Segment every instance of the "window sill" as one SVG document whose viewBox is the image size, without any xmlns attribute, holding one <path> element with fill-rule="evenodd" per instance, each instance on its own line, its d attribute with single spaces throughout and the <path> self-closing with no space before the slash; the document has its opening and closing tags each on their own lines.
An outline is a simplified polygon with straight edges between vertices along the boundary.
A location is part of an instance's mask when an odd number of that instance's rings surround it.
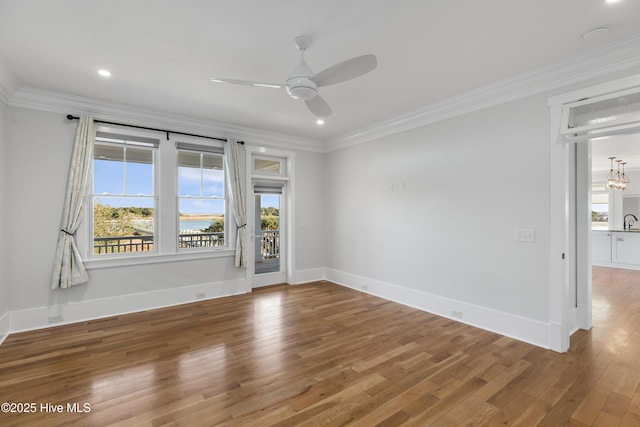
<svg viewBox="0 0 640 427">
<path fill-rule="evenodd" d="M 227 257 L 231 257 L 235 255 L 235 249 L 223 249 L 212 251 L 194 251 L 166 254 L 149 254 L 132 256 L 130 255 L 121 256 L 117 255 L 108 256 L 103 258 L 95 257 L 85 260 L 84 265 L 87 270 L 105 268 L 119 267 L 171 262 L 177 262 L 204 259 L 209 259 Z"/>
</svg>

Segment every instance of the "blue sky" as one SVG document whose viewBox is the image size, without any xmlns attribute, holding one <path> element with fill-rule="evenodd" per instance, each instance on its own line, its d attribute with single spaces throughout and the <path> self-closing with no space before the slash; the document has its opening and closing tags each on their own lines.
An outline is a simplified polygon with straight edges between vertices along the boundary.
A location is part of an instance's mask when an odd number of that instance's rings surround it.
<svg viewBox="0 0 640 427">
<path fill-rule="evenodd" d="M 261 207 L 263 208 L 270 207 L 274 207 L 279 209 L 279 195 L 263 195 L 265 194 L 261 195 Z"/>
<path fill-rule="evenodd" d="M 115 207 L 133 206 L 142 207 L 153 207 L 153 198 L 130 196 L 151 196 L 153 192 L 153 166 L 149 164 L 130 162 L 126 164 L 127 172 L 126 189 L 124 175 L 124 162 L 94 159 L 94 193 L 98 195 L 108 193 L 108 197 L 101 197 L 101 203 Z M 194 198 L 179 198 L 179 212 L 186 214 L 209 214 L 220 215 L 224 213 L 224 201 L 220 200 L 201 198 L 200 197 L 224 197 L 223 171 L 215 169 L 202 169 L 190 167 L 178 167 L 178 197 L 190 196 Z M 279 208 L 279 195 L 261 195 L 262 207 L 274 207 Z M 117 197 L 125 194 L 130 197 Z"/>
</svg>

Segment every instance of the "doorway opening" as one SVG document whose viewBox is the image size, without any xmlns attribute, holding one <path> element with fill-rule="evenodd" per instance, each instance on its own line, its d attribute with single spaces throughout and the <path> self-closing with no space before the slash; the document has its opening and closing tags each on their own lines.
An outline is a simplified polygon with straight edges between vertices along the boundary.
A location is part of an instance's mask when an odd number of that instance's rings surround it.
<svg viewBox="0 0 640 427">
<path fill-rule="evenodd" d="M 254 189 L 255 198 L 254 203 L 255 212 L 254 217 L 255 223 L 254 228 L 255 232 L 254 241 L 254 271 L 256 275 L 271 273 L 282 273 L 281 250 L 281 232 L 282 228 L 280 212 L 282 193 L 276 194 L 269 192 L 258 192 Z"/>
<path fill-rule="evenodd" d="M 590 141 L 595 139 L 637 133 L 640 129 L 640 74 L 612 81 L 549 98 L 551 126 L 551 169 L 550 180 L 553 184 L 550 189 L 551 211 L 550 236 L 550 293 L 549 348 L 563 353 L 569 349 L 570 335 L 578 329 L 590 329 L 592 325 L 592 279 L 591 252 L 592 245 L 591 186 L 591 158 Z"/>
<path fill-rule="evenodd" d="M 247 221 L 249 234 L 251 241 L 248 245 L 248 257 L 250 261 L 247 272 L 252 288 L 295 282 L 294 268 L 295 264 L 295 243 L 293 210 L 294 202 L 294 165 L 295 153 L 261 147 L 248 147 L 247 166 L 248 173 Z"/>
</svg>

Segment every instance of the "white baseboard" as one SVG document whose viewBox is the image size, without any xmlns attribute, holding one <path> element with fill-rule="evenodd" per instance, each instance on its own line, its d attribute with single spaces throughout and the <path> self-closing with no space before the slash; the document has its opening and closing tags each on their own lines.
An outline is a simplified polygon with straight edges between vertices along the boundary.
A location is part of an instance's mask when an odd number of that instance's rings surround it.
<svg viewBox="0 0 640 427">
<path fill-rule="evenodd" d="M 9 334 L 10 332 L 10 312 L 8 312 L 4 314 L 4 315 L 0 317 L 0 345 L 2 344 Z"/>
<path fill-rule="evenodd" d="M 326 279 L 326 275 L 325 268 L 321 267 L 317 268 L 302 270 L 297 270 L 295 274 L 296 274 L 296 284 L 300 284 L 317 281 L 324 280 Z"/>
<path fill-rule="evenodd" d="M 444 317 L 503 335 L 541 347 L 550 349 L 550 325 L 547 323 L 500 311 L 455 300 L 357 275 L 326 268 L 327 280 L 341 285 L 364 292 Z M 451 316 L 453 311 L 460 312 L 462 316 L 461 318 Z"/>
<path fill-rule="evenodd" d="M 245 279 L 240 280 L 207 283 L 176 288 L 91 300 L 70 303 L 63 305 L 47 306 L 9 312 L 10 324 L 9 332 L 13 333 L 56 326 L 102 318 L 182 304 L 202 300 L 242 294 L 248 292 Z M 49 323 L 49 316 L 61 316 L 61 320 L 53 323 Z"/>
<path fill-rule="evenodd" d="M 612 263 L 596 262 L 592 262 L 592 266 L 606 267 L 613 268 L 625 269 L 634 270 L 640 270 L 640 265 L 624 264 Z"/>
<path fill-rule="evenodd" d="M 333 269 L 315 268 L 296 272 L 297 284 L 323 280 L 329 280 L 335 283 L 425 311 L 510 337 L 545 348 L 550 348 L 551 325 L 531 319 L 471 304 Z M 11 333 L 20 332 L 153 309 L 193 302 L 198 300 L 218 298 L 246 293 L 248 289 L 244 279 L 233 281 L 208 283 L 164 290 L 70 303 L 62 306 L 40 307 L 9 312 L 0 318 L 0 343 Z M 49 323 L 49 316 L 62 316 L 59 322 Z M 463 318 L 451 317 L 452 310 L 462 312 Z M 200 298 L 197 294 L 204 294 L 204 298 Z"/>
</svg>

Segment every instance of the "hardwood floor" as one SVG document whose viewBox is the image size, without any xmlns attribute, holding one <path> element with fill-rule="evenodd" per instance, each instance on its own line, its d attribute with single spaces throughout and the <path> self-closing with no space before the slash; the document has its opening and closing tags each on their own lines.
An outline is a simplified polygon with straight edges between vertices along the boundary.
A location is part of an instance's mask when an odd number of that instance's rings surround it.
<svg viewBox="0 0 640 427">
<path fill-rule="evenodd" d="M 559 354 L 326 282 L 264 288 L 248 294 L 48 329 L 11 335 L 0 348 L 0 403 L 35 404 L 34 413 L 0 413 L 0 425 L 48 426 L 79 425 L 294 426 L 298 425 L 419 426 L 501 425 L 640 426 L 640 271 L 594 268 L 593 330 L 575 332 L 569 353 Z M 68 411 L 90 409 L 83 413 Z"/>
</svg>

